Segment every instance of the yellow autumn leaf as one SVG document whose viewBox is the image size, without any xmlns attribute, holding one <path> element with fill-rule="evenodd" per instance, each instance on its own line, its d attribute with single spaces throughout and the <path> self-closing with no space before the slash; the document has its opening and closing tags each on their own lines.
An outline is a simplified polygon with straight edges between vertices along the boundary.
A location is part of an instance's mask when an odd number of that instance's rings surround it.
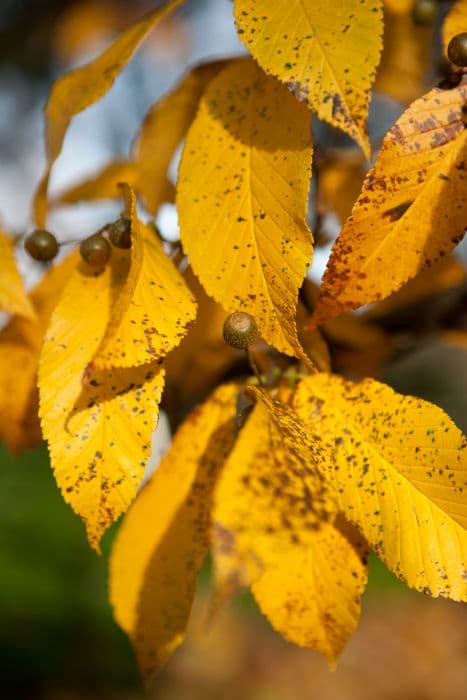
<svg viewBox="0 0 467 700">
<path fill-rule="evenodd" d="M 62 204 L 73 204 L 80 201 L 87 201 L 103 199 L 111 199 L 118 198 L 121 194 L 118 184 L 121 182 L 127 182 L 133 189 L 137 190 L 139 181 L 139 173 L 136 165 L 130 161 L 126 160 L 115 160 L 110 163 L 100 170 L 96 175 L 81 182 L 67 189 L 53 201 L 53 205 Z"/>
<path fill-rule="evenodd" d="M 97 273 L 81 262 L 76 267 L 53 314 L 45 338 L 39 366 L 40 414 L 44 438 L 48 441 L 51 461 L 57 483 L 65 499 L 84 520 L 91 545 L 98 551 L 100 537 L 106 529 L 129 505 L 142 478 L 149 453 L 152 433 L 157 423 L 158 407 L 162 391 L 164 374 L 157 362 L 130 369 L 97 370 L 91 364 L 128 274 L 129 252 L 114 248 L 109 262 L 104 271 Z"/>
<path fill-rule="evenodd" d="M 41 346 L 50 317 L 73 268 L 76 264 L 76 255 L 67 257 L 58 264 L 49 268 L 41 280 L 30 293 L 29 300 L 36 314 L 34 320 L 23 318 L 16 315 L 0 333 L 0 440 L 6 443 L 12 452 L 17 453 L 39 444 L 42 438 L 38 414 L 37 371 Z"/>
<path fill-rule="evenodd" d="M 453 249 L 463 236 L 467 218 L 467 132 L 461 120 L 461 109 L 467 97 L 467 83 L 449 90 L 434 89 L 412 104 L 386 135 L 377 161 L 366 177 L 361 194 L 335 244 L 324 276 L 319 299 L 312 322 L 317 323 L 352 308 L 387 297 L 419 272 Z"/>
<path fill-rule="evenodd" d="M 395 14 L 405 14 L 410 13 L 412 9 L 414 4 L 414 0 L 383 0 L 384 9 Z"/>
<path fill-rule="evenodd" d="M 65 74 L 55 81 L 52 87 L 45 107 L 47 166 L 36 192 L 34 202 L 34 212 L 37 225 L 41 228 L 45 227 L 47 212 L 47 192 L 50 173 L 54 163 L 60 153 L 68 127 L 73 117 L 102 98 L 111 87 L 119 74 L 131 58 L 133 54 L 155 24 L 182 3 L 183 0 L 170 0 L 167 4 L 146 15 L 143 19 L 131 25 L 101 54 L 89 63 Z"/>
<path fill-rule="evenodd" d="M 131 261 L 130 270 L 116 302 L 112 308 L 105 334 L 93 360 L 95 367 L 131 367 L 153 362 L 162 358 L 180 342 L 196 315 L 196 304 L 181 275 L 166 253 L 154 229 L 140 222 L 136 214 L 136 202 L 134 193 L 127 185 L 122 184 L 126 201 L 127 216 L 131 221 Z"/>
<path fill-rule="evenodd" d="M 151 214 L 155 215 L 160 204 L 167 200 L 167 173 L 171 160 L 195 116 L 199 101 L 208 83 L 226 64 L 222 60 L 196 66 L 165 96 L 156 102 L 149 110 L 143 122 L 133 150 L 133 158 L 140 175 L 139 191 L 146 207 Z"/>
<path fill-rule="evenodd" d="M 369 543 L 392 571 L 410 586 L 433 596 L 443 596 L 458 600 L 467 600 L 466 566 L 467 546 L 467 498 L 467 441 L 452 421 L 440 408 L 420 399 L 398 394 L 385 385 L 370 379 L 355 384 L 338 376 L 323 373 L 304 378 L 299 384 L 294 397 L 294 408 L 313 434 L 317 434 L 329 449 L 334 463 L 328 476 L 334 481 L 341 508 L 346 518 L 358 527 Z"/>
<path fill-rule="evenodd" d="M 385 8 L 384 21 L 383 50 L 374 87 L 376 91 L 384 94 L 400 102 L 407 104 L 419 97 L 428 87 L 431 79 L 430 70 L 434 37 L 435 23 L 421 25 L 414 22 L 410 11 L 400 13 L 389 11 Z"/>
<path fill-rule="evenodd" d="M 231 448 L 234 437 L 233 421 L 238 387 L 232 384 L 219 387 L 210 397 L 189 416 L 177 431 L 170 449 L 124 519 L 114 544 L 110 561 L 110 598 L 116 620 L 129 636 L 134 646 L 139 665 L 145 678 L 148 682 L 183 640 L 194 596 L 196 574 L 206 555 L 209 543 L 211 497 L 216 478 Z"/>
<path fill-rule="evenodd" d="M 355 140 L 369 159 L 370 149 L 366 128 L 370 89 L 374 80 L 382 46 L 382 6 L 380 0 L 332 0 L 326 3 L 319 3 L 312 0 L 290 0 L 286 8 L 282 0 L 235 0 L 235 16 L 239 37 L 263 69 L 286 84 L 296 97 L 315 111 L 320 118 L 341 129 Z"/>
<path fill-rule="evenodd" d="M 467 0 L 457 0 L 448 12 L 442 28 L 442 38 L 444 51 L 446 55 L 448 45 L 451 39 L 458 34 L 467 32 Z"/>
<path fill-rule="evenodd" d="M 331 468 L 326 450 L 317 439 L 311 438 L 293 411 L 286 406 L 270 399 L 264 392 L 256 391 L 257 404 L 240 434 L 232 452 L 225 465 L 216 488 L 214 504 L 213 552 L 218 594 L 222 597 L 240 586 L 249 584 L 261 608 L 276 629 L 292 642 L 319 650 L 333 663 L 357 625 L 360 609 L 359 599 L 366 582 L 366 570 L 360 555 L 334 524 L 335 510 L 334 497 L 321 473 Z"/>
<path fill-rule="evenodd" d="M 16 314 L 30 319 L 34 319 L 34 310 L 25 292 L 22 280 L 16 265 L 11 242 L 4 232 L 0 230 L 0 311 L 4 311 L 16 315 Z"/>
<path fill-rule="evenodd" d="M 177 199 L 182 242 L 193 269 L 209 295 L 213 297 L 229 312 L 243 310 L 253 315 L 265 340 L 287 355 L 304 356 L 296 332 L 295 319 L 298 291 L 312 256 L 312 238 L 305 221 L 312 152 L 309 113 L 276 81 L 266 76 L 251 59 L 241 59 L 233 62 L 210 82 L 201 100 L 197 115 L 188 133 L 180 166 Z"/>
<path fill-rule="evenodd" d="M 299 546 L 291 546 L 285 559 L 279 559 L 277 565 L 268 569 L 252 586 L 252 591 L 261 610 L 267 617 L 275 629 L 288 640 L 300 646 L 317 650 L 325 656 L 332 668 L 359 621 L 361 607 L 360 600 L 367 582 L 366 560 L 339 529 L 329 523 L 323 523 L 319 528 L 306 536 Z"/>
</svg>

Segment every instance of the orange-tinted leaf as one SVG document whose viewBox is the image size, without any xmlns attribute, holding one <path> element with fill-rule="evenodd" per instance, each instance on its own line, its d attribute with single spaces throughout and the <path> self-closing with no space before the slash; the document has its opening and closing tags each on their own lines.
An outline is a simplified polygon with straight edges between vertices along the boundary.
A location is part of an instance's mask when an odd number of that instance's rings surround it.
<svg viewBox="0 0 467 700">
<path fill-rule="evenodd" d="M 129 253 L 113 248 L 110 262 L 102 272 L 93 272 L 82 261 L 74 271 L 53 314 L 44 342 L 39 368 L 40 414 L 44 437 L 48 440 L 52 466 L 58 484 L 65 499 L 84 520 L 91 545 L 97 550 L 100 537 L 105 530 L 128 506 L 143 475 L 151 444 L 151 436 L 157 422 L 158 408 L 163 386 L 163 371 L 156 362 L 131 369 L 97 370 L 90 365 L 109 321 L 110 311 L 117 302 L 128 273 Z"/>
<path fill-rule="evenodd" d="M 370 150 L 366 127 L 370 88 L 375 76 L 382 46 L 382 9 L 380 0 L 332 0 L 326 3 L 319 3 L 308 0 L 290 0 L 286 8 L 282 0 L 235 0 L 235 18 L 240 39 L 265 71 L 283 81 L 297 98 L 307 104 L 322 119 L 343 130 L 358 142 L 368 158 Z"/>
<path fill-rule="evenodd" d="M 4 311 L 12 314 L 17 314 L 30 319 L 34 319 L 34 311 L 28 298 L 25 292 L 22 280 L 17 268 L 12 248 L 12 243 L 4 233 L 0 229 L 0 311 Z"/>
<path fill-rule="evenodd" d="M 211 81 L 201 100 L 199 110 L 186 139 L 180 169 L 177 197 L 182 242 L 194 271 L 207 291 L 229 312 L 243 310 L 253 315 L 265 340 L 285 354 L 303 356 L 296 334 L 295 320 L 298 291 L 311 258 L 312 238 L 305 222 L 312 150 L 310 136 L 309 113 L 276 81 L 266 76 L 251 59 L 241 59 L 233 62 Z"/>
<path fill-rule="evenodd" d="M 144 120 L 134 148 L 134 159 L 140 175 L 140 193 L 149 212 L 154 215 L 162 202 L 172 200 L 168 198 L 167 171 L 177 148 L 181 142 L 195 115 L 201 96 L 209 82 L 226 63 L 217 61 L 200 65 L 192 70 L 179 82 L 175 88 L 151 107 Z"/>
<path fill-rule="evenodd" d="M 16 316 L 0 333 L 0 439 L 7 444 L 11 451 L 17 453 L 39 444 L 42 438 L 38 414 L 37 370 L 40 350 L 47 325 L 53 310 L 76 262 L 76 256 L 69 256 L 55 266 L 48 269 L 41 281 L 30 293 L 31 306 L 36 312 L 35 321 Z"/>
<path fill-rule="evenodd" d="M 180 342 L 196 314 L 196 304 L 181 275 L 166 253 L 155 231 L 138 220 L 134 194 L 128 186 L 124 186 L 127 203 L 127 215 L 131 220 L 131 263 L 129 273 L 111 313 L 105 335 L 94 358 L 95 367 L 129 367 L 141 365 L 161 359 Z"/>
<path fill-rule="evenodd" d="M 61 150 L 68 127 L 73 117 L 102 98 L 111 87 L 119 74 L 131 58 L 137 48 L 157 22 L 182 3 L 182 0 L 170 0 L 167 4 L 146 15 L 143 19 L 127 28 L 104 52 L 91 62 L 60 77 L 52 86 L 45 109 L 46 129 L 47 166 L 35 195 L 34 207 L 36 223 L 41 228 L 45 226 L 47 211 L 47 191 L 51 169 Z"/>
<path fill-rule="evenodd" d="M 141 670 L 146 680 L 150 679 L 182 641 L 194 595 L 196 574 L 206 554 L 209 542 L 211 496 L 217 475 L 231 448 L 234 436 L 233 419 L 238 388 L 234 385 L 226 385 L 217 389 L 204 404 L 196 409 L 177 431 L 170 450 L 164 458 L 149 483 L 145 486 L 125 518 L 114 545 L 110 562 L 110 597 L 116 620 L 131 638 Z"/>
<path fill-rule="evenodd" d="M 461 120 L 461 108 L 467 97 L 467 84 L 449 90 L 435 89 L 412 104 L 385 136 L 382 148 L 374 167 L 367 176 L 360 197 L 333 248 L 323 281 L 319 302 L 312 320 L 316 323 L 336 315 L 342 311 L 384 298 L 398 289 L 421 270 L 452 250 L 463 236 L 467 218 L 467 132 Z"/>
</svg>

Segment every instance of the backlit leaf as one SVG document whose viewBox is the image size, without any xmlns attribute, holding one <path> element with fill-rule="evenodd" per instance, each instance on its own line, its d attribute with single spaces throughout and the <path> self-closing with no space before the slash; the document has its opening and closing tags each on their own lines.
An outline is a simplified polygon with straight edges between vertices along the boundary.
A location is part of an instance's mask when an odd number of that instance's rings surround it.
<svg viewBox="0 0 467 700">
<path fill-rule="evenodd" d="M 180 4 L 183 0 L 169 0 L 168 4 L 158 8 L 124 30 L 114 42 L 101 54 L 91 62 L 67 73 L 54 82 L 45 107 L 47 164 L 46 169 L 37 189 L 34 202 L 34 208 L 36 223 L 41 229 L 45 226 L 47 211 L 47 191 L 51 169 L 61 150 L 68 127 L 73 117 L 102 98 L 111 87 L 119 74 L 131 58 L 133 54 L 155 24 Z"/>
<path fill-rule="evenodd" d="M 316 529 L 322 521 L 333 520 L 335 512 L 333 496 L 328 490 L 323 473 L 331 467 L 326 464 L 327 452 L 319 442 L 308 437 L 305 427 L 291 409 L 276 401 L 272 401 L 265 392 L 250 388 L 249 392 L 256 397 L 258 402 L 242 431 L 220 477 L 214 500 L 214 533 L 217 543 L 216 571 L 218 582 L 222 583 L 231 557 L 243 559 L 249 582 L 253 582 L 267 566 L 272 565 L 280 554 L 286 557 L 288 549 L 300 535 Z"/>
<path fill-rule="evenodd" d="M 223 470 L 215 493 L 214 522 L 214 546 L 215 568 L 218 590 L 223 595 L 249 583 L 260 606 L 271 622 L 286 638 L 298 644 L 316 649 L 333 662 L 357 624 L 360 609 L 359 598 L 366 581 L 366 572 L 360 556 L 333 523 L 335 511 L 334 499 L 322 477 L 322 470 L 328 471 L 331 467 L 325 450 L 318 439 L 310 438 L 296 414 L 284 405 L 270 399 L 265 393 L 256 391 L 257 404 L 244 427 Z"/>
<path fill-rule="evenodd" d="M 286 558 L 278 558 L 276 566 L 269 568 L 251 587 L 259 606 L 276 630 L 293 643 L 319 651 L 326 657 L 332 667 L 359 622 L 360 613 L 360 598 L 365 588 L 367 579 L 367 567 L 360 553 L 340 530 L 330 523 L 323 523 L 318 529 L 309 533 L 300 544 L 290 547 Z"/>
<path fill-rule="evenodd" d="M 323 281 L 320 297 L 313 321 L 318 322 L 351 308 L 384 298 L 398 289 L 421 270 L 452 250 L 463 237 L 467 219 L 467 132 L 461 120 L 461 108 L 467 97 L 467 83 L 449 90 L 434 89 L 411 105 L 386 135 L 375 165 L 366 177 L 361 194 L 333 248 Z"/>
<path fill-rule="evenodd" d="M 180 168 L 177 198 L 182 242 L 194 271 L 207 291 L 229 312 L 243 310 L 253 315 L 265 340 L 284 353 L 297 356 L 304 355 L 296 336 L 295 319 L 298 291 L 312 255 L 312 238 L 305 222 L 312 150 L 310 136 L 309 113 L 276 81 L 266 76 L 251 59 L 241 59 L 233 62 L 210 83 L 201 100 L 199 110 L 187 136 Z"/>
<path fill-rule="evenodd" d="M 0 311 L 4 311 L 12 314 L 17 314 L 30 319 L 34 318 L 34 311 L 28 298 L 25 292 L 22 280 L 17 268 L 14 256 L 11 242 L 5 234 L 0 229 Z"/>
<path fill-rule="evenodd" d="M 467 441 L 452 421 L 440 408 L 414 397 L 399 395 L 385 385 L 369 379 L 355 385 L 337 376 L 323 373 L 305 378 L 298 386 L 294 399 L 294 407 L 311 432 L 319 435 L 332 454 L 335 465 L 329 475 L 333 478 L 341 507 L 347 519 L 356 524 L 369 543 L 392 571 L 410 586 L 435 596 L 443 596 L 458 600 L 467 600 L 466 566 L 467 544 L 467 500 L 465 496 L 467 483 Z"/>
<path fill-rule="evenodd" d="M 135 164 L 129 161 L 123 160 L 117 160 L 112 162 L 99 171 L 96 175 L 81 182 L 71 187 L 65 191 L 54 200 L 53 204 L 72 204 L 81 201 L 89 201 L 103 199 L 114 199 L 120 197 L 121 193 L 118 184 L 122 182 L 128 183 L 133 189 L 137 190 L 139 181 L 139 175 L 138 170 Z"/>
<path fill-rule="evenodd" d="M 171 447 L 148 484 L 144 488 L 123 521 L 113 548 L 110 563 L 110 597 L 116 620 L 131 638 L 141 670 L 146 680 L 150 679 L 182 641 L 194 596 L 196 574 L 207 552 L 209 541 L 211 497 L 217 474 L 231 448 L 234 436 L 233 419 L 238 388 L 234 385 L 226 385 L 219 388 L 189 416 L 176 433 Z"/>
<path fill-rule="evenodd" d="M 368 158 L 370 150 L 366 127 L 370 88 L 374 80 L 382 46 L 382 8 L 380 0 L 332 0 L 326 3 L 319 3 L 312 0 L 290 0 L 286 5 L 280 0 L 235 0 L 235 16 L 240 39 L 265 71 L 283 81 L 299 100 L 304 102 L 324 120 L 344 131 L 359 143 Z"/>
<path fill-rule="evenodd" d="M 206 86 L 225 64 L 222 60 L 198 66 L 189 72 L 178 84 L 175 88 L 151 107 L 144 120 L 133 151 L 133 157 L 140 175 L 139 191 L 149 212 L 155 215 L 160 204 L 167 200 L 167 173 L 171 160 L 195 116 L 199 101 Z"/>
<path fill-rule="evenodd" d="M 447 47 L 451 39 L 458 34 L 465 32 L 467 32 L 467 0 L 457 0 L 448 13 L 442 28 L 442 36 L 444 51 L 447 52 Z"/>
<path fill-rule="evenodd" d="M 383 51 L 381 58 L 381 62 L 376 75 L 375 90 L 384 94 L 400 102 L 407 104 L 419 97 L 430 86 L 429 81 L 432 77 L 429 70 L 431 62 L 435 23 L 421 25 L 414 22 L 409 8 L 408 12 L 398 13 L 385 10 L 384 19 Z"/>
<path fill-rule="evenodd" d="M 31 292 L 29 299 L 36 314 L 35 320 L 23 318 L 19 316 L 14 317 L 0 333 L 0 440 L 6 443 L 12 452 L 17 453 L 37 445 L 42 441 L 42 436 L 38 413 L 37 371 L 41 346 L 49 319 L 72 270 L 76 264 L 76 256 L 71 255 L 58 264 L 49 268 L 42 279 Z"/>
<path fill-rule="evenodd" d="M 48 440 L 51 460 L 56 480 L 65 499 L 84 520 L 91 545 L 97 550 L 100 537 L 105 530 L 129 505 L 143 476 L 151 444 L 151 436 L 157 422 L 158 408 L 163 386 L 163 371 L 156 362 L 129 369 L 97 370 L 90 363 L 96 352 L 109 320 L 111 308 L 116 304 L 128 273 L 130 253 L 113 248 L 110 262 L 102 272 L 93 272 L 82 261 L 74 271 L 54 312 L 46 334 L 39 367 L 40 413 L 44 437 Z"/>
<path fill-rule="evenodd" d="M 196 314 L 196 304 L 181 275 L 166 253 L 154 229 L 143 224 L 137 219 L 135 197 L 129 186 L 123 185 L 127 204 L 127 216 L 131 221 L 131 263 L 129 272 L 117 301 L 112 309 L 105 335 L 94 359 L 95 367 L 131 367 L 153 362 L 162 358 L 181 341 Z"/>
</svg>

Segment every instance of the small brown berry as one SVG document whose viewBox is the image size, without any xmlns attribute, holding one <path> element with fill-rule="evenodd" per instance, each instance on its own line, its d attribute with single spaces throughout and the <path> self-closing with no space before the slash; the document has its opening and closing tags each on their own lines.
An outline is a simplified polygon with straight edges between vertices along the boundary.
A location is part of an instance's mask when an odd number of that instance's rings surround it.
<svg viewBox="0 0 467 700">
<path fill-rule="evenodd" d="M 96 268 L 103 267 L 109 260 L 111 252 L 111 247 L 107 240 L 100 234 L 97 233 L 83 240 L 80 246 L 80 253 L 83 260 L 89 265 Z"/>
<path fill-rule="evenodd" d="M 412 18 L 415 24 L 423 26 L 432 24 L 436 19 L 438 11 L 438 6 L 436 0 L 416 0 L 412 10 Z"/>
<path fill-rule="evenodd" d="M 47 231 L 42 229 L 37 229 L 28 236 L 25 241 L 24 246 L 29 255 L 34 259 L 38 261 L 45 262 L 51 261 L 58 254 L 58 244 L 54 235 Z"/>
<path fill-rule="evenodd" d="M 231 346 L 238 349 L 247 349 L 250 344 L 256 339 L 258 332 L 256 321 L 251 315 L 245 312 L 234 312 L 227 317 L 223 326 L 223 336 L 225 341 Z"/>
<path fill-rule="evenodd" d="M 467 67 L 467 32 L 463 32 L 453 37 L 448 44 L 447 53 L 449 60 L 455 65 L 461 67 Z"/>
<path fill-rule="evenodd" d="M 131 221 L 123 216 L 108 226 L 108 231 L 110 240 L 113 245 L 118 248 L 127 249 L 131 248 Z"/>
</svg>

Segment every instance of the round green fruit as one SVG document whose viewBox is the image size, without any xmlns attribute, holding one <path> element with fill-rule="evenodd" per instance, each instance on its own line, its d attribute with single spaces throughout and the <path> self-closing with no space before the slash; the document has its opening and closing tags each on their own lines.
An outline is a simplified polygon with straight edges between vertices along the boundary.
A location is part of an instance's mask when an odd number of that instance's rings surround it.
<svg viewBox="0 0 467 700">
<path fill-rule="evenodd" d="M 111 252 L 111 247 L 107 240 L 100 234 L 96 233 L 82 241 L 80 248 L 80 253 L 83 260 L 89 265 L 96 268 L 103 267 L 109 260 Z"/>
<path fill-rule="evenodd" d="M 223 336 L 225 341 L 232 347 L 245 350 L 256 338 L 258 334 L 258 329 L 255 319 L 249 314 L 245 312 L 234 312 L 227 317 L 223 326 Z"/>
<path fill-rule="evenodd" d="M 42 229 L 37 229 L 28 236 L 25 241 L 24 246 L 29 255 L 34 259 L 38 261 L 45 262 L 51 261 L 57 255 L 59 247 L 56 239 L 54 235 L 47 231 Z"/>
</svg>

